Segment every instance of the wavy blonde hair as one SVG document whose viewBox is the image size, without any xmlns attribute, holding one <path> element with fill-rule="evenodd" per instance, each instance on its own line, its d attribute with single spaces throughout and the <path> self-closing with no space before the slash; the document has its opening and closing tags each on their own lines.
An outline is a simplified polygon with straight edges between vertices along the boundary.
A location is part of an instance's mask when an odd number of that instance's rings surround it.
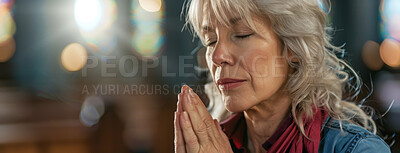
<svg viewBox="0 0 400 153">
<path fill-rule="evenodd" d="M 365 113 L 360 107 L 351 102 L 343 100 L 343 91 L 349 89 L 353 91 L 359 90 L 362 84 L 356 72 L 343 60 L 338 58 L 334 53 L 341 53 L 343 48 L 334 46 L 330 42 L 331 38 L 329 32 L 333 30 L 326 25 L 327 15 L 323 8 L 329 8 L 329 1 L 317 0 L 191 0 L 186 5 L 183 12 L 186 12 L 186 25 L 190 25 L 192 32 L 197 34 L 203 42 L 201 30 L 204 18 L 214 22 L 208 23 L 218 23 L 230 27 L 230 17 L 234 16 L 244 20 L 248 27 L 252 28 L 256 33 L 257 31 L 253 23 L 252 17 L 255 16 L 270 20 L 272 28 L 280 39 L 283 45 L 283 52 L 290 66 L 295 69 L 294 74 L 290 75 L 287 85 L 292 100 L 291 105 L 291 113 L 300 131 L 304 136 L 303 118 L 311 118 L 315 112 L 313 107 L 324 107 L 331 117 L 340 121 L 340 126 L 343 120 L 359 125 L 376 134 L 376 127 L 375 123 L 370 116 Z M 298 62 L 291 62 L 288 56 L 288 50 L 293 52 L 298 60 Z M 351 82 L 349 78 L 350 74 L 354 76 Z"/>
</svg>

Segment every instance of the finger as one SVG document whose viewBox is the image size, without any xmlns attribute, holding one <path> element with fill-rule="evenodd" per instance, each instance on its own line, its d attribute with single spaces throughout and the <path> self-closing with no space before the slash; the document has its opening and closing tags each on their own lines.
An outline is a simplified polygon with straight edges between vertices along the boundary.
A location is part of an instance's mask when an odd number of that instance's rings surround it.
<svg viewBox="0 0 400 153">
<path fill-rule="evenodd" d="M 225 136 L 225 134 L 222 129 L 220 125 L 219 124 L 218 120 L 216 119 L 214 119 L 214 122 L 217 127 L 219 133 L 221 133 L 222 132 Z"/>
<path fill-rule="evenodd" d="M 218 142 L 222 145 L 220 146 L 229 146 L 230 142 L 229 143 L 229 138 L 227 136 L 223 131 L 220 125 L 219 126 L 219 122 L 215 119 L 214 121 L 216 126 L 217 126 L 218 132 L 219 130 L 219 136 L 221 136 L 217 139 L 221 140 Z M 232 148 L 228 147 L 225 149 L 229 149 L 228 150 Z M 229 145 L 226 145 L 227 144 Z"/>
<path fill-rule="evenodd" d="M 177 108 L 177 112 L 183 112 L 182 103 L 183 98 L 182 97 L 183 93 L 179 93 L 178 96 Z"/>
<path fill-rule="evenodd" d="M 214 120 L 215 124 L 217 127 L 219 135 L 225 139 L 228 140 L 229 143 L 229 139 L 225 133 L 222 129 L 219 123 L 215 118 Z"/>
<path fill-rule="evenodd" d="M 186 111 L 184 111 L 181 116 L 180 119 L 181 119 L 180 124 L 181 122 L 182 131 L 185 143 L 186 151 L 191 153 L 193 152 L 197 153 L 198 152 L 200 148 L 198 139 L 194 131 L 193 130 L 191 123 L 191 121 Z"/>
<path fill-rule="evenodd" d="M 215 139 L 215 136 L 220 134 L 219 133 L 218 130 L 214 123 L 214 121 L 211 115 L 207 110 L 205 106 L 198 95 L 191 89 L 189 87 L 189 94 L 192 101 L 194 101 L 193 103 L 200 117 L 200 119 L 206 126 L 207 132 L 210 138 L 212 138 L 214 142 L 218 140 L 219 139 Z M 195 126 L 194 124 L 193 126 Z"/>
<path fill-rule="evenodd" d="M 180 116 L 181 116 L 180 112 L 175 112 L 174 128 L 175 138 L 174 142 L 175 146 L 175 153 L 186 153 L 185 146 L 183 139 L 182 130 L 180 126 Z"/>
<path fill-rule="evenodd" d="M 189 94 L 188 91 L 189 87 L 187 86 L 183 86 L 184 90 L 182 105 L 183 105 L 183 109 L 187 112 L 190 118 L 193 129 L 198 139 L 200 144 L 205 145 L 210 143 L 209 135 L 207 129 L 207 125 L 211 124 L 210 123 L 208 120 L 208 122 L 204 122 L 204 120 L 202 120 L 198 112 L 193 100 L 191 99 Z M 212 124 L 214 123 L 212 122 L 211 122 Z"/>
<path fill-rule="evenodd" d="M 220 146 L 222 146 L 223 142 L 222 140 L 222 136 L 221 133 L 220 133 L 218 128 L 219 124 L 217 120 L 215 119 L 213 119 L 213 123 L 215 124 L 217 132 L 215 135 L 216 139 L 220 141 L 216 141 L 216 143 Z"/>
</svg>

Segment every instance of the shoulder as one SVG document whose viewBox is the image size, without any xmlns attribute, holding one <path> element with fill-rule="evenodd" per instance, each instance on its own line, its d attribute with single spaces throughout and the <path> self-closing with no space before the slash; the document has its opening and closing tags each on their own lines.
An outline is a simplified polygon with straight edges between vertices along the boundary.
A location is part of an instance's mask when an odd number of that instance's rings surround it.
<svg viewBox="0 0 400 153">
<path fill-rule="evenodd" d="M 341 130 L 340 125 L 338 120 L 330 119 L 329 116 L 327 120 L 323 127 L 321 133 L 321 139 L 319 148 L 319 152 L 325 153 L 328 152 L 335 152 L 352 153 L 369 152 L 373 153 L 378 152 L 383 153 L 390 152 L 390 147 L 378 136 L 359 126 L 349 123 L 345 121 L 342 121 L 342 127 L 343 131 Z"/>
</svg>

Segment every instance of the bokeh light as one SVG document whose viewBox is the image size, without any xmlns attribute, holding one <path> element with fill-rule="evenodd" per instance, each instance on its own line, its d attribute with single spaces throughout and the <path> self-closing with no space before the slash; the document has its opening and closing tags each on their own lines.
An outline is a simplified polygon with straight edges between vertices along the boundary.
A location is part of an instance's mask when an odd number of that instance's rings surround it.
<svg viewBox="0 0 400 153">
<path fill-rule="evenodd" d="M 161 33 L 158 31 L 154 31 L 146 33 L 138 32 L 135 34 L 133 39 L 135 40 L 134 43 L 136 50 L 140 51 L 141 54 L 147 57 L 156 54 L 163 42 L 163 39 Z"/>
<path fill-rule="evenodd" d="M 83 68 L 86 64 L 88 56 L 85 47 L 78 43 L 72 43 L 65 47 L 61 55 L 61 61 L 64 68 L 69 71 L 77 71 Z"/>
<path fill-rule="evenodd" d="M 14 35 L 15 31 L 15 24 L 11 14 L 11 11 L 9 7 L 10 6 L 9 3 L 7 3 L 0 1 L 0 42 L 6 41 L 7 40 Z"/>
<path fill-rule="evenodd" d="M 113 50 L 116 47 L 117 41 L 116 35 L 111 31 L 107 31 L 107 32 L 102 33 L 95 37 L 83 36 L 84 40 L 85 39 L 88 50 L 89 51 L 95 55 L 106 56 L 104 55 L 109 55 Z"/>
<path fill-rule="evenodd" d="M 10 0 L 6 1 L 0 0 L 0 62 L 6 62 L 12 58 L 14 54 L 15 50 L 15 42 L 13 36 L 14 35 L 16 30 L 14 21 L 12 15 L 13 0 Z"/>
<path fill-rule="evenodd" d="M 389 38 L 396 39 L 400 41 L 400 1 L 398 0 L 382 0 L 381 3 L 380 7 L 381 21 L 381 25 L 380 23 L 381 29 L 381 34 L 383 38 Z"/>
<path fill-rule="evenodd" d="M 147 58 L 151 59 L 160 55 L 161 55 L 165 41 L 164 33 L 162 27 L 164 19 L 164 11 L 162 5 L 162 1 L 148 0 L 150 1 L 141 1 L 133 0 L 131 6 L 132 13 L 131 14 L 131 22 L 133 30 L 132 42 L 132 46 L 139 55 L 143 58 Z M 144 5 L 154 5 L 160 3 L 159 11 L 155 11 L 148 8 Z"/>
<path fill-rule="evenodd" d="M 10 38 L 4 41 L 0 42 L 0 62 L 6 62 L 12 58 L 15 52 L 15 42 L 13 38 L 11 36 Z"/>
<path fill-rule="evenodd" d="M 95 29 L 99 26 L 102 19 L 102 11 L 103 13 L 102 7 L 100 3 L 100 0 L 77 0 L 74 7 L 75 7 L 75 11 L 74 13 L 75 19 L 78 25 L 82 30 L 87 31 L 91 31 Z"/>
<path fill-rule="evenodd" d="M 98 122 L 103 114 L 104 114 L 105 108 L 105 106 L 103 101 L 100 97 L 94 96 L 90 96 L 92 97 L 87 97 L 82 105 L 81 111 L 80 114 L 80 119 L 81 123 L 87 126 L 92 126 Z"/>
<path fill-rule="evenodd" d="M 400 67 L 400 44 L 398 41 L 391 39 L 385 39 L 382 43 L 380 49 L 380 55 L 384 63 L 391 67 L 396 68 Z"/>
<path fill-rule="evenodd" d="M 145 10 L 149 12 L 155 12 L 160 11 L 162 5 L 162 1 L 160 0 L 139 0 L 139 3 L 141 7 Z"/>
<path fill-rule="evenodd" d="M 75 4 L 74 16 L 77 24 L 81 30 L 81 32 L 85 35 L 95 35 L 103 32 L 104 31 L 109 29 L 115 21 L 117 17 L 117 8 L 114 0 L 77 0 Z"/>
<path fill-rule="evenodd" d="M 75 9 L 74 14 L 76 22 L 85 41 L 87 42 L 88 50 L 94 54 L 103 55 L 107 55 L 111 53 L 116 45 L 116 37 L 113 30 L 113 26 L 117 18 L 117 6 L 114 0 L 77 0 L 75 4 Z"/>
<path fill-rule="evenodd" d="M 398 14 L 396 14 L 391 17 L 389 21 L 388 19 L 387 25 L 389 35 L 390 33 L 391 38 L 393 38 L 399 41 L 400 41 L 400 13 Z M 400 11 L 400 4 L 398 8 Z"/>
<path fill-rule="evenodd" d="M 331 8 L 330 5 L 331 7 L 330 1 L 320 0 L 317 1 L 317 2 L 320 7 L 325 13 L 329 13 Z"/>
<path fill-rule="evenodd" d="M 364 44 L 362 52 L 362 58 L 365 64 L 369 69 L 374 70 L 376 71 L 381 69 L 384 64 L 381 58 L 380 59 L 379 48 L 379 44 L 373 41 L 368 41 Z"/>
</svg>

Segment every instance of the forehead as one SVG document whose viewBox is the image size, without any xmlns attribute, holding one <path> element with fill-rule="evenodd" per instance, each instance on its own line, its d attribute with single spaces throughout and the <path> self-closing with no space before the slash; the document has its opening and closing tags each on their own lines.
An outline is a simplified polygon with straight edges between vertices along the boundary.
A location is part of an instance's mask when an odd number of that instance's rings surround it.
<svg viewBox="0 0 400 153">
<path fill-rule="evenodd" d="M 205 32 L 209 31 L 214 30 L 218 27 L 222 26 L 233 30 L 234 26 L 233 25 L 239 21 L 241 26 L 243 24 L 248 27 L 255 31 L 257 31 L 254 26 L 252 16 L 263 16 L 262 11 L 258 9 L 257 5 L 255 5 L 254 0 L 192 0 L 188 6 L 187 15 L 186 21 L 192 26 L 193 30 L 201 40 L 203 40 Z"/>
<path fill-rule="evenodd" d="M 271 23 L 268 17 L 266 16 L 255 16 L 255 15 L 248 18 L 246 18 L 232 17 L 229 21 L 228 25 L 223 25 L 219 22 L 218 21 L 210 22 L 206 20 L 205 21 L 198 32 L 199 32 L 200 36 L 201 37 L 208 32 L 214 32 L 218 28 L 227 28 L 232 31 L 249 30 L 251 30 L 256 33 L 260 34 L 268 30 L 272 31 Z"/>
<path fill-rule="evenodd" d="M 238 17 L 235 17 L 233 16 L 229 18 L 228 22 L 224 23 L 223 23 L 219 21 L 214 18 L 215 19 L 209 19 L 205 17 L 202 22 L 200 29 L 202 31 L 206 31 L 215 30 L 216 27 L 220 26 L 224 26 L 230 28 L 234 26 L 239 22 L 242 21 L 242 18 Z"/>
</svg>

